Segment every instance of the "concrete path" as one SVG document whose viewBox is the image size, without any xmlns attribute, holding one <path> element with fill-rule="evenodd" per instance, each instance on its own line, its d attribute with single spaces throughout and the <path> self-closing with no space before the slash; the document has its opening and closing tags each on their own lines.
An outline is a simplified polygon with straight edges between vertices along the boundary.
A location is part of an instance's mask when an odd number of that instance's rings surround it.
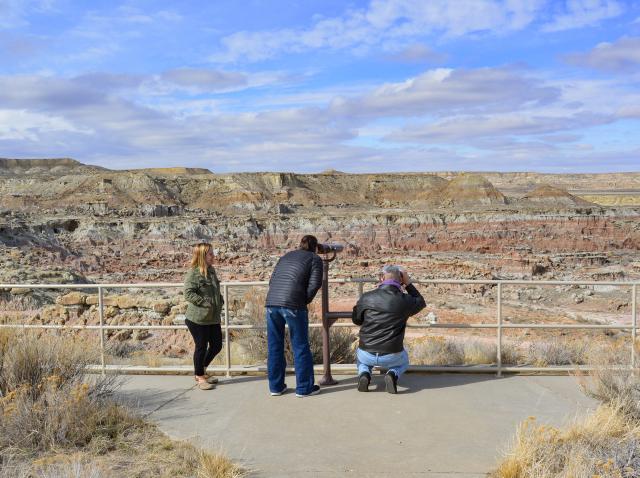
<svg viewBox="0 0 640 478">
<path fill-rule="evenodd" d="M 120 392 L 128 402 L 138 407 L 172 437 L 188 440 L 213 450 L 221 450 L 253 472 L 254 477 L 452 477 L 481 477 L 493 468 L 502 452 L 507 449 L 518 424 L 529 416 L 535 416 L 539 422 L 560 425 L 596 406 L 581 393 L 574 378 L 551 376 L 506 376 L 448 374 L 432 375 L 408 374 L 401 379 L 398 396 L 384 392 L 383 376 L 375 374 L 369 393 L 357 393 L 355 376 L 337 376 L 339 385 L 323 388 L 318 396 L 300 399 L 291 391 L 280 397 L 270 397 L 264 377 L 237 377 L 222 380 L 214 391 L 202 391 L 193 387 L 193 378 L 182 376 L 128 376 Z M 295 378 L 291 376 L 286 378 L 289 386 L 295 385 Z"/>
</svg>

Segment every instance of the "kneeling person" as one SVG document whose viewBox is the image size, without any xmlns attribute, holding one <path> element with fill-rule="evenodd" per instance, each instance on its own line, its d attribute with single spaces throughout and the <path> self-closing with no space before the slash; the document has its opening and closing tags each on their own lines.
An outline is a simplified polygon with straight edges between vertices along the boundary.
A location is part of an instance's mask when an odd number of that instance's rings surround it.
<svg viewBox="0 0 640 478">
<path fill-rule="evenodd" d="M 385 379 L 386 392 L 397 394 L 397 380 L 408 369 L 409 363 L 408 354 L 403 346 L 404 337 L 408 318 L 426 307 L 425 300 L 411 283 L 408 274 L 397 265 L 386 265 L 381 271 L 379 284 L 377 288 L 362 295 L 353 310 L 352 317 L 353 323 L 360 326 L 359 345 L 357 350 L 358 380 L 358 391 L 367 392 L 371 377 L 371 370 L 374 365 L 388 369 Z"/>
</svg>

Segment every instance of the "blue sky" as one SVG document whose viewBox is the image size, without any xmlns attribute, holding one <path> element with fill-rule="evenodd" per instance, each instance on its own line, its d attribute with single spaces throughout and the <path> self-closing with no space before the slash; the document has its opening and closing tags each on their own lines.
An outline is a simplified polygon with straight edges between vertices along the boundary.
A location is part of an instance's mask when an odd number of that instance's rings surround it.
<svg viewBox="0 0 640 478">
<path fill-rule="evenodd" d="M 0 0 L 0 157 L 28 158 L 67 157 L 116 169 L 180 166 L 205 167 L 215 172 L 250 171 L 318 172 L 331 168 L 348 172 L 469 170 L 481 171 L 599 172 L 640 170 L 640 2 L 615 0 L 400 0 L 346 1 L 329 0 L 273 1 L 140 1 Z"/>
</svg>

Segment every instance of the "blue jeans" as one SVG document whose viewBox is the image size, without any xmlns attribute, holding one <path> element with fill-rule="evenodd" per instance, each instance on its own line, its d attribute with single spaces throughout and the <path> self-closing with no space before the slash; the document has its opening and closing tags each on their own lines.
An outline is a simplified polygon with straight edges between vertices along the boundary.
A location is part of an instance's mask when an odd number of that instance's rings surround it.
<svg viewBox="0 0 640 478">
<path fill-rule="evenodd" d="M 409 358 L 406 350 L 397 353 L 382 355 L 365 351 L 358 348 L 356 355 L 358 370 L 358 375 L 366 372 L 371 373 L 372 366 L 378 366 L 394 372 L 398 378 L 409 368 Z"/>
<path fill-rule="evenodd" d="M 283 307 L 266 307 L 268 354 L 267 368 L 270 391 L 275 393 L 283 391 L 284 385 L 286 362 L 284 354 L 284 343 L 285 323 L 289 328 L 289 334 L 293 350 L 296 380 L 296 393 L 305 395 L 312 392 L 314 384 L 313 360 L 309 344 L 308 325 L 308 311 L 304 309 L 295 310 Z"/>
</svg>

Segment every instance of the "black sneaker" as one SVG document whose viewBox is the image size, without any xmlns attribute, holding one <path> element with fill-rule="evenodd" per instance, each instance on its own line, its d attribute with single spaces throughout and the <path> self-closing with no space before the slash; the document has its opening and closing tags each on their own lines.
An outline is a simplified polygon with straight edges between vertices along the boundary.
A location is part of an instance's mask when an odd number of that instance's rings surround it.
<svg viewBox="0 0 640 478">
<path fill-rule="evenodd" d="M 388 393 L 395 394 L 397 393 L 397 380 L 398 380 L 397 376 L 394 372 L 390 371 L 389 370 L 386 374 L 384 379 L 385 383 L 386 390 Z"/>
<path fill-rule="evenodd" d="M 368 392 L 368 387 L 370 383 L 371 377 L 370 373 L 366 372 L 364 372 L 359 375 L 358 384 L 358 388 L 357 388 L 359 392 Z"/>
<path fill-rule="evenodd" d="M 319 394 L 320 392 L 320 388 L 318 385 L 314 385 L 311 392 L 310 392 L 306 394 L 302 394 L 296 393 L 296 397 L 301 398 L 303 398 Z"/>
</svg>

